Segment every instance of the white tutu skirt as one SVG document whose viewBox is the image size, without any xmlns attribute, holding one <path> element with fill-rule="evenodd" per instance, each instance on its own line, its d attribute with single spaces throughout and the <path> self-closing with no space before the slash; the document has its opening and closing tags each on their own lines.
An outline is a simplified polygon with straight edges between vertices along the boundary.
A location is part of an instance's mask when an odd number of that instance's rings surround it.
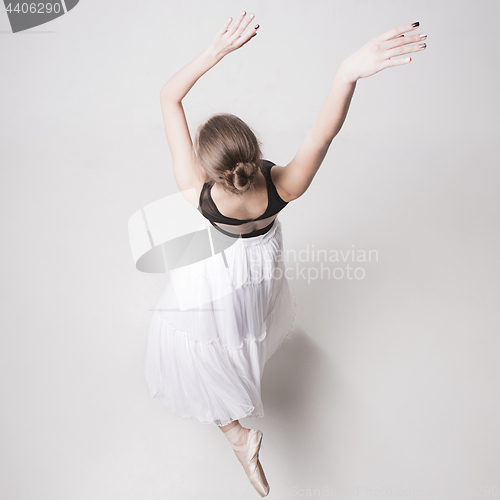
<svg viewBox="0 0 500 500">
<path fill-rule="evenodd" d="M 235 243 L 221 253 L 191 265 L 172 270 L 165 290 L 160 298 L 149 323 L 144 372 L 150 396 L 158 399 L 174 413 L 186 418 L 193 418 L 202 423 L 225 425 L 234 420 L 246 417 L 264 417 L 264 410 L 261 398 L 261 380 L 265 364 L 286 338 L 295 321 L 295 296 L 292 286 L 286 277 L 283 256 L 282 227 L 277 217 L 273 226 L 266 234 L 249 238 L 234 238 Z"/>
</svg>

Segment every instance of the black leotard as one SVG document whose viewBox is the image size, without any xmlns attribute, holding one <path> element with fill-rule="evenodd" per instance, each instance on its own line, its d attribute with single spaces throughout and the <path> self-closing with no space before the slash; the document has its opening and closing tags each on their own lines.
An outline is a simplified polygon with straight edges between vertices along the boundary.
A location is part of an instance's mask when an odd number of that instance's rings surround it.
<svg viewBox="0 0 500 500">
<path fill-rule="evenodd" d="M 288 203 L 283 200 L 279 195 L 271 177 L 271 169 L 275 164 L 268 160 L 262 160 L 260 167 L 262 172 L 265 177 L 268 195 L 268 205 L 266 210 L 262 215 L 255 219 L 242 220 L 228 217 L 221 214 L 217 208 L 213 200 L 210 191 L 215 181 L 210 181 L 205 183 L 200 194 L 198 209 L 204 217 L 208 219 L 215 228 L 225 234 L 237 238 L 241 237 L 246 238 L 256 236 L 267 233 L 273 225 L 275 219 L 268 225 L 263 228 L 255 230 L 249 233 L 240 234 L 227 232 L 220 227 L 215 223 L 221 223 L 231 225 L 239 225 L 268 218 L 280 212 Z"/>
</svg>

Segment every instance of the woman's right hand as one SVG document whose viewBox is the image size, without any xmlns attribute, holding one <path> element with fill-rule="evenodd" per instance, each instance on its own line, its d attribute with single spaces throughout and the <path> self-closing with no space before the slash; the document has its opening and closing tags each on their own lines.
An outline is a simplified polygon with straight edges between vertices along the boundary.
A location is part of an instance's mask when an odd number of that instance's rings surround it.
<svg viewBox="0 0 500 500">
<path fill-rule="evenodd" d="M 258 25 L 252 28 L 244 34 L 243 33 L 248 26 L 255 18 L 254 14 L 247 15 L 244 10 L 230 28 L 229 26 L 232 22 L 232 18 L 228 19 L 214 37 L 210 45 L 206 50 L 206 52 L 216 59 L 220 59 L 229 53 L 241 47 L 257 34 Z"/>
<path fill-rule="evenodd" d="M 419 23 L 412 23 L 393 29 L 375 37 L 343 61 L 341 65 L 342 74 L 345 80 L 349 82 L 356 82 L 358 79 L 368 77 L 386 68 L 410 63 L 411 58 L 404 58 L 390 59 L 400 55 L 425 50 L 426 44 L 422 47 L 413 43 L 424 41 L 428 36 L 424 34 L 417 34 L 405 37 L 403 33 L 414 30 L 419 26 Z"/>
</svg>

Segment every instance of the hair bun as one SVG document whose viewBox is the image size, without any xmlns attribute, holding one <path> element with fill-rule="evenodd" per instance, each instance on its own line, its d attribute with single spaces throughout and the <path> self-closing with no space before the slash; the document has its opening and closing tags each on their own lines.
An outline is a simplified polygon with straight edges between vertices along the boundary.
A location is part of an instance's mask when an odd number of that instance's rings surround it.
<svg viewBox="0 0 500 500">
<path fill-rule="evenodd" d="M 254 162 L 238 162 L 233 166 L 235 167 L 224 170 L 219 177 L 222 180 L 225 187 L 236 194 L 240 194 L 252 188 L 256 182 L 256 175 L 258 168 L 258 164 Z"/>
<path fill-rule="evenodd" d="M 233 185 L 235 189 L 241 192 L 247 191 L 254 184 L 255 180 L 255 175 L 257 168 L 256 164 L 252 162 L 238 162 L 232 172 L 233 176 Z"/>
</svg>

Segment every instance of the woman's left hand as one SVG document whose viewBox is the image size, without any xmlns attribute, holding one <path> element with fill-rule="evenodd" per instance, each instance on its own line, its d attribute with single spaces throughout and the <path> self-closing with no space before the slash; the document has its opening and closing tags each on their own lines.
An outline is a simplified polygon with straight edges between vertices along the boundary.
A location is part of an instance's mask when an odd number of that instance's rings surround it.
<svg viewBox="0 0 500 500">
<path fill-rule="evenodd" d="M 243 33 L 248 26 L 254 19 L 254 14 L 247 15 L 245 11 L 244 11 L 229 29 L 229 25 L 232 23 L 232 18 L 229 18 L 224 25 L 215 36 L 206 51 L 207 53 L 216 58 L 221 58 L 233 51 L 241 47 L 257 34 L 258 25 L 257 25 L 244 34 Z"/>
<path fill-rule="evenodd" d="M 393 29 L 375 37 L 343 61 L 341 65 L 345 81 L 355 82 L 357 79 L 369 77 L 382 70 L 391 67 L 407 64 L 411 61 L 411 57 L 401 58 L 394 57 L 404 54 L 409 54 L 420 51 L 425 50 L 426 42 L 416 45 L 415 42 L 421 42 L 427 38 L 425 34 L 406 36 L 405 38 L 404 33 L 415 30 L 419 25 L 419 23 L 410 23 Z"/>
</svg>

